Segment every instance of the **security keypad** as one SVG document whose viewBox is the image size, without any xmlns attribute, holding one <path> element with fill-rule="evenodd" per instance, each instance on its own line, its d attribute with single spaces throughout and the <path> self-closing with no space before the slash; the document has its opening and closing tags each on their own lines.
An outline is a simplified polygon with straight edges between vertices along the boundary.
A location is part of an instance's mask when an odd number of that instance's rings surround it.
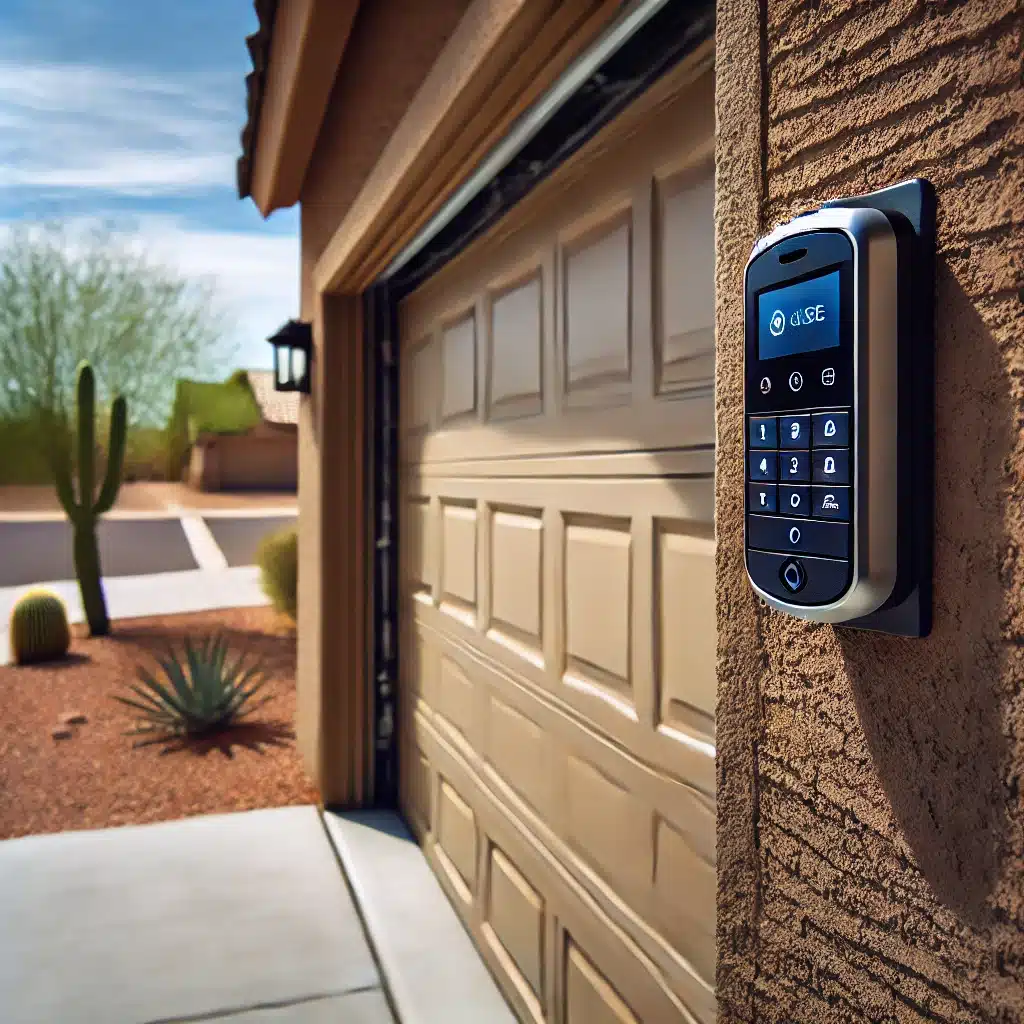
<svg viewBox="0 0 1024 1024">
<path fill-rule="evenodd" d="M 849 574 L 852 551 L 853 490 L 851 476 L 850 409 L 825 410 L 774 416 L 748 416 L 746 539 L 748 557 L 773 567 L 771 576 L 779 581 L 780 593 L 795 601 L 820 601 L 833 584 L 840 591 Z M 814 596 L 806 589 L 813 584 Z"/>
</svg>

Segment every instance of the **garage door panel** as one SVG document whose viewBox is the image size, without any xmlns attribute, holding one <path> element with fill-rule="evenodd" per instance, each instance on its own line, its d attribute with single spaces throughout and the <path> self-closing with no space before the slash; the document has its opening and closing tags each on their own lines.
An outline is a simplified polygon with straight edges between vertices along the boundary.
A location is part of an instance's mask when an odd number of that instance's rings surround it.
<svg viewBox="0 0 1024 1024">
<path fill-rule="evenodd" d="M 709 820 L 713 820 L 714 797 L 701 792 L 696 782 L 713 781 L 713 750 L 691 759 L 689 777 L 652 758 L 652 746 L 640 746 L 635 735 L 620 741 L 553 696 L 543 693 L 446 633 L 435 634 L 441 657 L 455 662 L 486 696 L 481 744 L 472 746 L 475 754 L 540 818 L 557 833 L 565 837 L 568 790 L 568 772 L 565 759 L 571 755 L 587 763 L 618 788 L 630 791 L 681 832 L 705 859 L 714 857 L 713 838 L 699 839 Z M 663 749 L 679 750 L 679 744 L 666 742 Z M 438 718 L 437 709 L 432 709 L 427 718 Z"/>
<path fill-rule="evenodd" d="M 543 831 L 532 826 L 484 779 L 477 756 L 457 750 L 428 725 L 424 726 L 425 744 L 438 771 L 474 809 L 480 843 L 485 844 L 482 859 L 486 864 L 496 846 L 526 881 L 555 923 L 554 950 L 538 950 L 534 957 L 552 966 L 543 976 L 544 1002 L 557 1001 L 563 1014 L 567 1011 L 567 952 L 573 942 L 607 984 L 599 990 L 615 992 L 638 1020 L 714 1020 L 714 991 L 686 959 L 593 875 L 569 869 L 580 861 L 569 847 L 543 840 Z M 499 977 L 507 994 L 524 1019 L 531 1017 L 516 983 L 508 976 L 507 965 L 486 937 L 491 912 L 487 899 L 480 895 L 467 900 L 461 875 L 453 877 L 451 860 L 430 837 L 424 848 L 439 870 L 440 880 Z M 581 1001 L 578 1012 L 589 1005 Z"/>
<path fill-rule="evenodd" d="M 714 260 L 707 257 L 714 252 L 714 167 L 709 163 L 657 180 L 655 188 L 655 362 L 658 394 L 665 394 L 703 387 L 713 382 L 715 345 L 714 324 Z"/>
<path fill-rule="evenodd" d="M 604 688 L 576 682 L 546 668 L 540 668 L 472 627 L 446 616 L 440 609 L 422 603 L 414 609 L 419 623 L 430 631 L 440 650 L 460 663 L 469 677 L 497 688 L 513 707 L 527 708 L 546 730 L 561 726 L 550 717 L 549 709 L 557 709 L 558 714 L 602 736 L 643 763 L 683 781 L 713 799 L 715 785 L 713 744 L 708 738 L 681 725 L 670 725 L 641 722 L 624 699 L 610 700 Z M 649 679 L 641 684 L 649 692 L 654 689 Z"/>
<path fill-rule="evenodd" d="M 487 234 L 402 301 L 399 313 L 401 377 L 399 554 L 402 564 L 402 795 L 439 877 L 524 1021 L 712 1021 L 714 1017 L 715 772 L 713 91 L 711 74 L 694 83 L 680 69 L 676 94 L 614 144 L 596 141 Z"/>
<path fill-rule="evenodd" d="M 511 282 L 503 282 L 488 289 L 486 306 L 490 319 L 489 327 L 486 378 L 486 411 L 489 418 L 505 419 L 539 415 L 543 410 L 545 370 L 544 283 L 539 261 L 532 264 L 524 275 L 517 274 Z"/>
</svg>

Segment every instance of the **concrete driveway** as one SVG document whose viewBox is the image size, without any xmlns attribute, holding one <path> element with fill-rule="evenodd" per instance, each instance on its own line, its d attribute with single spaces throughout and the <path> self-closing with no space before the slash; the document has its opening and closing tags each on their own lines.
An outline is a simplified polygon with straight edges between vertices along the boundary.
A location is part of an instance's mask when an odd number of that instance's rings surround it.
<svg viewBox="0 0 1024 1024">
<path fill-rule="evenodd" d="M 100 521 L 97 531 L 103 572 L 106 578 L 137 576 L 209 568 L 237 567 L 254 564 L 257 546 L 264 535 L 295 523 L 294 515 L 243 515 L 231 512 L 213 513 L 189 513 L 142 518 L 114 517 Z M 24 587 L 39 583 L 74 579 L 71 526 L 63 519 L 0 520 L 0 587 Z"/>
<path fill-rule="evenodd" d="M 18 838 L 0 842 L 0 1020 L 5 1024 L 158 1024 L 209 1021 L 243 1024 L 484 1024 L 514 1024 L 514 1016 L 404 823 L 394 811 L 332 813 L 305 806 L 206 816 L 156 824 Z"/>
</svg>

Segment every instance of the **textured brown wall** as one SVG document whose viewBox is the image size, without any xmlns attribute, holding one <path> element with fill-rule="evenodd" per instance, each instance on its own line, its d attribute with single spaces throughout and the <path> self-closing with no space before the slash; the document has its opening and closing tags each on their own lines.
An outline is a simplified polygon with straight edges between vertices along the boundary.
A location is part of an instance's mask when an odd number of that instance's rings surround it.
<svg viewBox="0 0 1024 1024">
<path fill-rule="evenodd" d="M 717 49 L 718 167 L 718 426 L 717 489 L 719 654 L 719 992 L 722 1022 L 1024 1022 L 1024 553 L 1024 80 L 1021 59 L 1024 7 L 1019 0 L 817 2 L 813 0 L 719 0 Z M 742 269 L 756 234 L 828 198 L 878 188 L 916 174 L 930 178 L 938 189 L 935 620 L 930 639 L 907 640 L 800 622 L 756 605 L 742 565 Z"/>
</svg>

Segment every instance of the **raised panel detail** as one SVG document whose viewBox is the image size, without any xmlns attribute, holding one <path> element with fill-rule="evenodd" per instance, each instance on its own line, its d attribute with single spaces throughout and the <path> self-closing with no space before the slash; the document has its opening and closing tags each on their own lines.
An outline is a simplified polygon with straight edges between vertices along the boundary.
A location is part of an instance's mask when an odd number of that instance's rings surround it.
<svg viewBox="0 0 1024 1024">
<path fill-rule="evenodd" d="M 467 612 L 475 608 L 477 597 L 477 511 L 475 505 L 444 502 L 442 506 L 441 600 L 448 610 L 460 609 Z"/>
<path fill-rule="evenodd" d="M 472 745 L 476 740 L 474 727 L 474 714 L 477 703 L 475 695 L 476 689 L 461 667 L 449 657 L 442 656 L 440 660 L 438 710 L 450 724 Z"/>
<path fill-rule="evenodd" d="M 438 843 L 444 855 L 445 866 L 455 887 L 466 902 L 470 902 L 476 886 L 477 856 L 477 837 L 475 817 L 472 809 L 443 777 L 440 784 L 437 830 Z"/>
<path fill-rule="evenodd" d="M 565 962 L 564 1005 L 563 1016 L 566 1024 L 640 1024 L 637 1018 L 604 976 L 571 940 L 567 938 L 567 946 Z"/>
<path fill-rule="evenodd" d="M 709 849 L 715 828 L 713 812 L 694 799 L 691 826 L 685 834 L 659 818 L 656 828 L 654 888 L 659 928 L 709 986 L 714 986 L 716 951 L 715 935 L 716 905 L 716 870 L 713 850 Z"/>
<path fill-rule="evenodd" d="M 571 846 L 621 893 L 634 902 L 648 891 L 653 872 L 652 814 L 642 800 L 591 764 L 571 755 L 568 759 L 566 808 L 567 838 Z"/>
<path fill-rule="evenodd" d="M 402 553 L 405 565 L 405 574 L 408 587 L 414 592 L 430 590 L 430 574 L 428 560 L 428 553 L 431 548 L 429 533 L 431 517 L 429 499 L 417 496 L 409 498 L 406 503 L 405 522 L 401 524 L 402 530 Z"/>
<path fill-rule="evenodd" d="M 489 705 L 486 758 L 498 776 L 543 817 L 547 816 L 551 801 L 552 771 L 549 737 L 536 723 L 502 701 L 491 698 Z"/>
<path fill-rule="evenodd" d="M 514 646 L 524 646 L 538 656 L 541 647 L 543 530 L 540 514 L 535 512 L 497 510 L 493 513 L 491 529 L 491 605 L 492 631 L 496 638 L 512 641 Z"/>
<path fill-rule="evenodd" d="M 542 287 L 540 273 L 538 272 L 527 280 L 495 295 L 491 304 L 491 352 L 488 366 L 489 382 L 489 413 L 494 416 L 531 415 L 541 412 L 542 405 L 542 373 L 543 357 L 542 312 Z"/>
<path fill-rule="evenodd" d="M 543 899 L 500 850 L 492 847 L 490 863 L 490 885 L 487 904 L 487 919 L 500 943 L 538 1000 L 543 999 L 543 947 L 545 907 Z"/>
<path fill-rule="evenodd" d="M 714 268 L 715 252 L 714 229 L 714 171 L 709 169 L 705 176 L 661 183 L 659 189 L 657 245 L 655 256 L 658 335 L 656 340 L 660 391 L 675 391 L 712 383 L 714 378 Z"/>
<path fill-rule="evenodd" d="M 476 412 L 477 399 L 477 372 L 476 319 L 474 311 L 446 326 L 442 338 L 442 416 L 446 420 Z"/>
<path fill-rule="evenodd" d="M 715 544 L 711 536 L 701 534 L 711 529 L 698 524 L 675 524 L 662 521 L 658 525 L 657 570 L 656 575 L 657 599 L 658 665 L 661 721 L 667 725 L 675 725 L 713 737 L 717 679 L 716 672 Z"/>
<path fill-rule="evenodd" d="M 579 389 L 614 381 L 628 381 L 631 368 L 631 216 L 624 214 L 590 231 L 567 247 L 564 259 L 564 355 L 565 389 L 571 393 Z"/>
<path fill-rule="evenodd" d="M 436 378 L 434 372 L 433 360 L 436 350 L 430 339 L 418 344 L 409 351 L 403 370 L 403 378 L 408 381 L 406 393 L 408 397 L 406 426 L 409 431 L 425 430 L 431 423 L 437 403 Z"/>
<path fill-rule="evenodd" d="M 589 518 L 567 519 L 565 534 L 565 576 L 564 589 L 567 674 L 571 680 L 593 681 L 610 686 L 621 693 L 628 693 L 630 687 L 631 543 L 628 520 Z"/>
<path fill-rule="evenodd" d="M 410 741 L 404 753 L 402 774 L 404 778 L 405 794 L 405 808 L 413 829 L 421 839 L 430 829 L 430 780 L 431 774 L 429 762 L 415 741 Z"/>
</svg>

